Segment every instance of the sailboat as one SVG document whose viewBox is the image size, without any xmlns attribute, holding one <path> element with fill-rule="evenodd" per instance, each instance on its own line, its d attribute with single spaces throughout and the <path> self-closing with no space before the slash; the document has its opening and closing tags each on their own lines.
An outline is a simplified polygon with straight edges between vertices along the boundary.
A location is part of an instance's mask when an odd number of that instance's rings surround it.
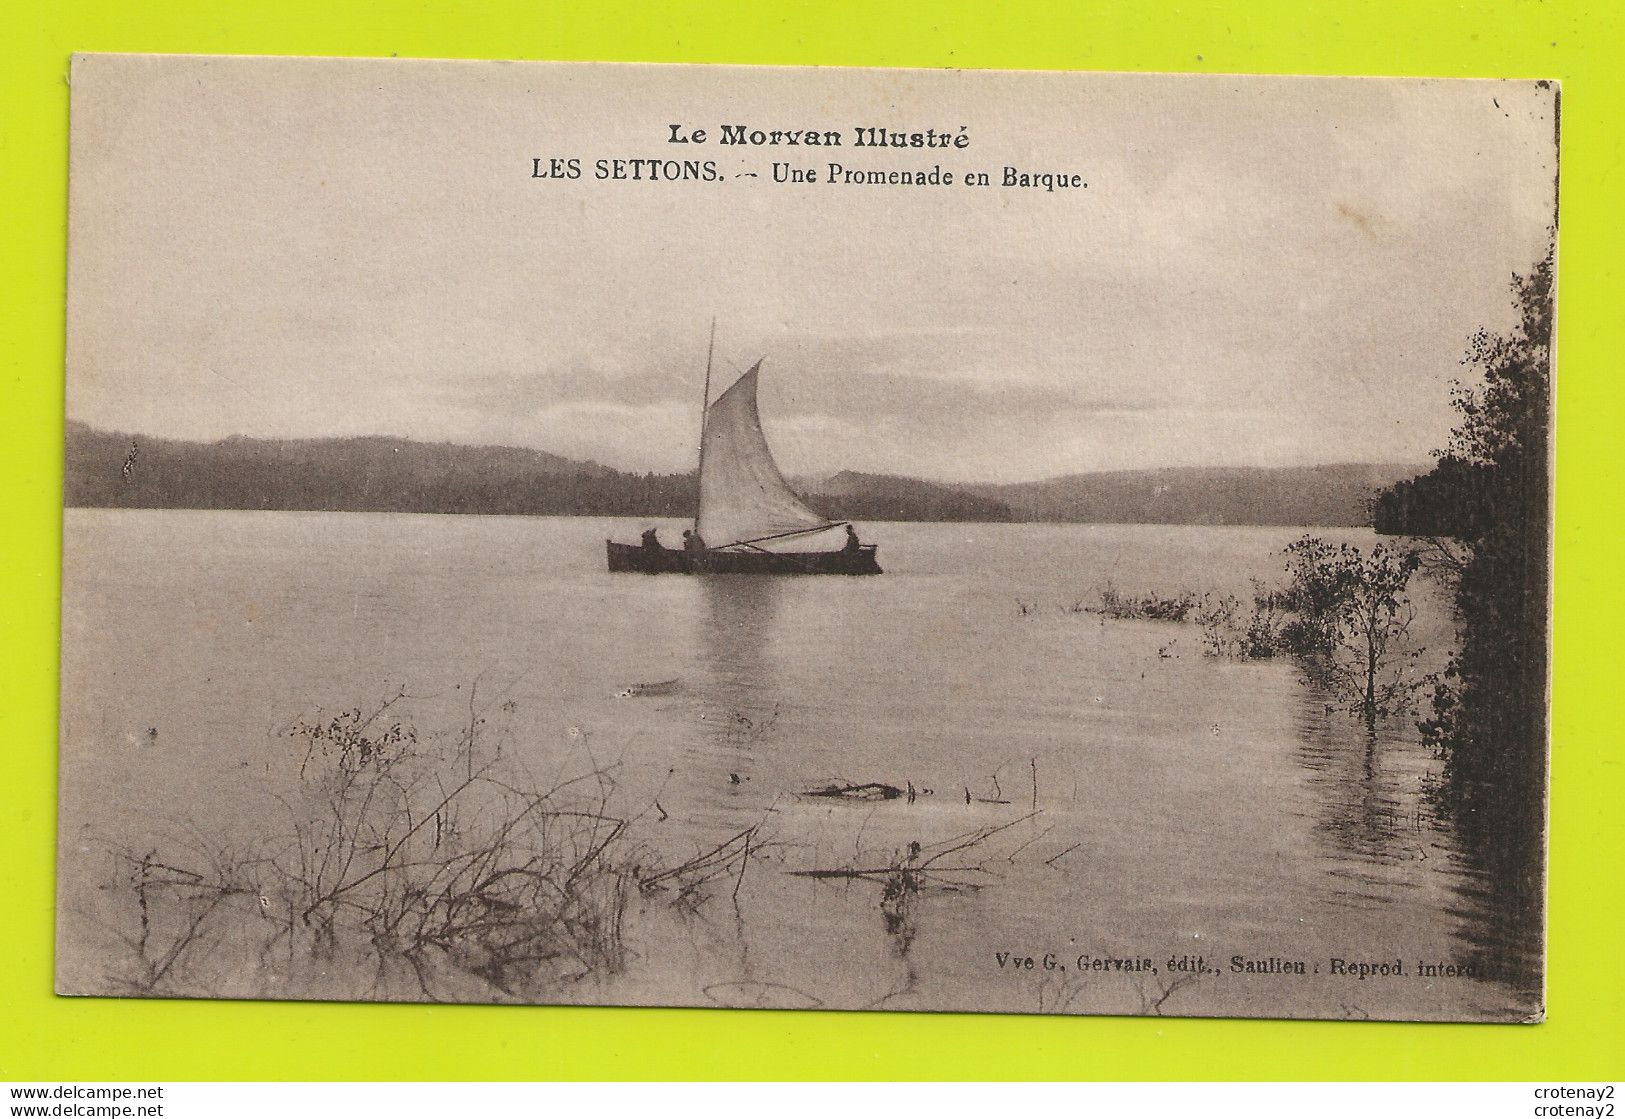
<svg viewBox="0 0 1625 1119">
<path fill-rule="evenodd" d="M 611 572 L 699 574 L 852 575 L 881 574 L 875 544 L 859 544 L 849 526 L 847 546 L 837 551 L 785 551 L 785 545 L 803 537 L 848 525 L 848 521 L 830 520 L 807 506 L 785 481 L 765 440 L 757 407 L 757 388 L 762 361 L 757 361 L 714 401 L 709 401 L 711 362 L 716 336 L 713 322 L 707 363 L 699 449 L 699 502 L 693 531 L 707 544 L 699 548 L 670 549 L 659 545 L 651 532 L 640 546 L 606 540 L 608 567 Z"/>
</svg>

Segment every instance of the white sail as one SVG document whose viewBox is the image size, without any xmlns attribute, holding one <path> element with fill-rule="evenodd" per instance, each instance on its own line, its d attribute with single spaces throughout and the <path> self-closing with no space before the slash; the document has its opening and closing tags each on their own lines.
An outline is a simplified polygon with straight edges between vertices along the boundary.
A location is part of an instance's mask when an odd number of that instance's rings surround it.
<svg viewBox="0 0 1625 1119">
<path fill-rule="evenodd" d="M 826 528 L 833 523 L 806 506 L 787 484 L 774 461 L 762 431 L 756 402 L 759 361 L 707 408 L 701 453 L 698 531 L 709 547 L 717 548 L 736 543 Z"/>
</svg>

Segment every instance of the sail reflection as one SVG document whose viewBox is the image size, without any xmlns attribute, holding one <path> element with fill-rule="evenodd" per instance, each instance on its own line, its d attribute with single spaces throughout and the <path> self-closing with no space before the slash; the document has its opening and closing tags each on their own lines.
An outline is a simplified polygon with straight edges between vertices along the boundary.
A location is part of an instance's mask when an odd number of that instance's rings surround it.
<svg viewBox="0 0 1625 1119">
<path fill-rule="evenodd" d="M 769 576 L 702 576 L 695 579 L 701 599 L 696 618 L 696 648 L 699 667 L 711 686 L 708 693 L 724 710 L 744 711 L 759 708 L 766 699 L 770 708 L 778 696 L 776 661 L 777 630 L 786 591 L 786 579 Z"/>
<path fill-rule="evenodd" d="M 770 745 L 785 698 L 780 668 L 781 622 L 788 580 L 761 576 L 700 576 L 688 581 L 696 598 L 693 614 L 694 687 L 701 731 L 691 746 L 693 767 L 703 786 L 699 798 L 718 823 L 734 821 L 741 796 L 752 801 L 771 794 L 776 780 L 762 767 L 771 762 Z"/>
</svg>

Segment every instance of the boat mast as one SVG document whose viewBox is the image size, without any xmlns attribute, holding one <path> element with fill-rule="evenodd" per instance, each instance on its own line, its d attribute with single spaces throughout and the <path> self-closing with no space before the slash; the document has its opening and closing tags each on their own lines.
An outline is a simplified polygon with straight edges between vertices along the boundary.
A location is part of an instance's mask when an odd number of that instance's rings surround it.
<svg viewBox="0 0 1625 1119">
<path fill-rule="evenodd" d="M 702 400 L 701 419 L 697 480 L 697 485 L 703 485 L 705 448 L 705 438 L 708 415 L 710 386 L 716 329 L 716 318 L 714 315 L 711 327 Z M 693 531 L 698 535 L 699 527 L 699 503 L 697 499 Z"/>
</svg>

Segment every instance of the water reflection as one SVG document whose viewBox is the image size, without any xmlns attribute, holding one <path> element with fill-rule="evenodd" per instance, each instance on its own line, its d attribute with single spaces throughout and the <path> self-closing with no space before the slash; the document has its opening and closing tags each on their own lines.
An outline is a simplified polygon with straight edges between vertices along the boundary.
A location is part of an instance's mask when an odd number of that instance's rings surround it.
<svg viewBox="0 0 1625 1119">
<path fill-rule="evenodd" d="M 692 642 L 697 676 L 693 689 L 702 733 L 691 747 L 691 766 L 704 790 L 698 800 L 707 809 L 708 823 L 732 823 L 741 796 L 755 800 L 772 795 L 771 780 L 763 781 L 764 747 L 772 737 L 785 702 L 779 661 L 784 645 L 779 634 L 787 581 L 781 578 L 745 576 L 697 576 L 689 581 L 697 598 Z"/>
<path fill-rule="evenodd" d="M 883 883 L 880 906 L 889 956 L 900 964 L 902 973 L 888 992 L 871 1005 L 876 1008 L 897 999 L 905 999 L 918 991 L 920 979 L 915 960 L 911 953 L 918 933 L 917 908 L 920 900 L 918 884 L 913 875 L 902 873 L 889 878 Z"/>
<path fill-rule="evenodd" d="M 1341 904 L 1370 910 L 1402 904 L 1403 893 L 1441 883 L 1451 896 L 1445 910 L 1454 921 L 1455 951 L 1440 951 L 1447 962 L 1470 967 L 1474 978 L 1502 985 L 1513 1007 L 1538 1007 L 1541 983 L 1539 828 L 1528 824 L 1525 797 L 1504 796 L 1506 811 L 1495 811 L 1496 798 L 1477 797 L 1470 805 L 1453 786 L 1440 780 L 1437 763 L 1416 739 L 1409 719 L 1393 719 L 1367 723 L 1312 687 L 1305 687 L 1298 703 L 1299 763 L 1307 770 L 1316 838 L 1333 880 L 1333 897 Z"/>
<path fill-rule="evenodd" d="M 763 725 L 783 703 L 778 656 L 783 647 L 779 632 L 787 580 L 772 577 L 716 576 L 695 578 L 700 601 L 696 617 L 695 655 L 702 677 L 701 692 L 705 707 L 704 715 L 716 738 L 733 739 L 751 736 L 750 731 Z"/>
<path fill-rule="evenodd" d="M 1349 715 L 1344 707 L 1315 687 L 1306 685 L 1298 700 L 1299 760 L 1309 772 L 1308 783 L 1317 806 L 1316 833 L 1338 866 L 1337 873 L 1348 885 L 1338 893 L 1351 904 L 1385 903 L 1396 884 L 1395 865 L 1417 859 L 1422 850 L 1417 805 L 1420 787 L 1414 756 L 1417 747 L 1408 743 L 1390 722 L 1369 723 Z"/>
<path fill-rule="evenodd" d="M 1458 919 L 1467 961 L 1476 971 L 1502 981 L 1513 993 L 1515 1006 L 1532 1010 L 1542 1004 L 1544 821 L 1538 810 L 1531 811 L 1529 790 L 1522 788 L 1473 795 L 1444 781 L 1432 787 L 1431 796 L 1440 816 L 1449 822 L 1458 839 L 1465 870 L 1458 903 L 1448 911 Z"/>
</svg>

